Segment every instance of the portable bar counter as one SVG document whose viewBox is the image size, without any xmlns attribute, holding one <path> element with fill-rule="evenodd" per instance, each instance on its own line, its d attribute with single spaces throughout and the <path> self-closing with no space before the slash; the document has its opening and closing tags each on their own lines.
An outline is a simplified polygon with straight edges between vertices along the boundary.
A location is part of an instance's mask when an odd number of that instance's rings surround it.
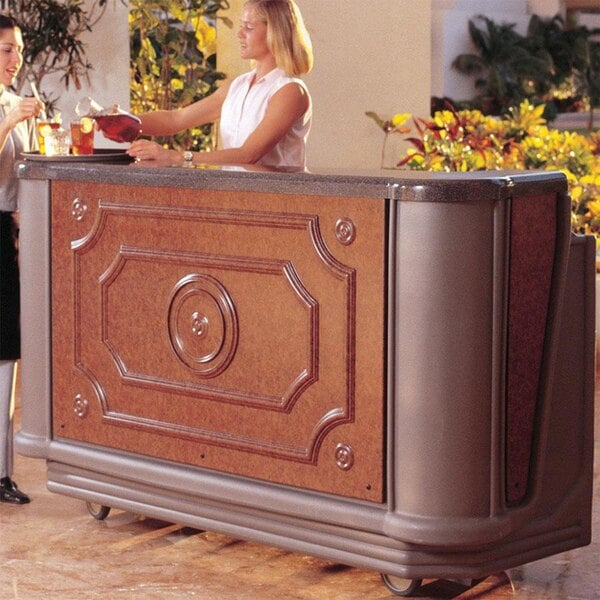
<svg viewBox="0 0 600 600">
<path fill-rule="evenodd" d="M 18 452 L 47 461 L 48 489 L 59 494 L 381 572 L 385 579 L 477 578 L 590 543 L 591 534 L 594 391 L 595 246 L 593 238 L 570 234 L 570 204 L 564 176 L 556 172 L 495 172 L 436 174 L 393 171 L 387 174 L 261 172 L 239 168 L 154 168 L 135 165 L 26 160 L 17 166 L 20 183 L 22 322 L 22 429 L 17 435 Z M 414 586 L 395 590 L 400 596 L 412 593 Z"/>
</svg>

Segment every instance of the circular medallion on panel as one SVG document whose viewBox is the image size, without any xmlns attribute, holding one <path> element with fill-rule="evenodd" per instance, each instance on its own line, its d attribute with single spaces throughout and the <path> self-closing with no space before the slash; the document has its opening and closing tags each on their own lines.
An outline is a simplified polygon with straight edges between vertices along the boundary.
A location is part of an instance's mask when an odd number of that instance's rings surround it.
<svg viewBox="0 0 600 600">
<path fill-rule="evenodd" d="M 238 324 L 236 311 L 231 297 L 226 288 L 214 277 L 203 274 L 191 274 L 181 279 L 174 288 L 168 308 L 168 323 L 170 342 L 177 356 L 185 365 L 203 377 L 213 377 L 223 372 L 230 364 L 236 351 L 238 336 Z"/>
</svg>

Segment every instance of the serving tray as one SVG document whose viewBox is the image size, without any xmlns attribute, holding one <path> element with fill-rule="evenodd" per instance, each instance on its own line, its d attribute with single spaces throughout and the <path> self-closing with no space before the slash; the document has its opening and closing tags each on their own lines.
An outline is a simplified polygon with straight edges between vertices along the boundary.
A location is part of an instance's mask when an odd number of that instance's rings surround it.
<svg viewBox="0 0 600 600">
<path fill-rule="evenodd" d="M 121 162 L 128 163 L 133 161 L 132 157 L 126 154 L 125 150 L 116 149 L 95 149 L 93 154 L 87 155 L 48 156 L 39 152 L 22 152 L 21 155 L 24 159 L 28 160 L 46 162 L 89 162 L 114 163 Z"/>
</svg>

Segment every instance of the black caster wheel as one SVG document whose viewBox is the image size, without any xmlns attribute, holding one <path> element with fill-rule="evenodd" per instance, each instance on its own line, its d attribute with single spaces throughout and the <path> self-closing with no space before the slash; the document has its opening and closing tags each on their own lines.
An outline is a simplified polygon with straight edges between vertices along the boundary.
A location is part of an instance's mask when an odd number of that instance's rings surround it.
<svg viewBox="0 0 600 600">
<path fill-rule="evenodd" d="M 86 502 L 86 507 L 89 513 L 94 519 L 99 520 L 104 520 L 109 514 L 112 508 L 96 503 L 90 502 Z"/>
<path fill-rule="evenodd" d="M 381 577 L 386 587 L 394 594 L 398 596 L 407 597 L 411 596 L 421 586 L 422 580 L 420 579 L 409 579 L 403 578 L 393 575 L 385 574 L 381 574 Z"/>
</svg>

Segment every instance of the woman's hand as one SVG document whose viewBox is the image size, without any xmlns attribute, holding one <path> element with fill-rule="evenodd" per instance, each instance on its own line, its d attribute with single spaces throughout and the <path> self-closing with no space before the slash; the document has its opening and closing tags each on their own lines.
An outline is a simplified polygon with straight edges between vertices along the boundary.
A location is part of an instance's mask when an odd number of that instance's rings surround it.
<svg viewBox="0 0 600 600">
<path fill-rule="evenodd" d="M 126 153 L 135 158 L 136 162 L 143 161 L 155 161 L 162 164 L 173 165 L 177 165 L 182 163 L 182 154 L 174 150 L 167 149 L 155 142 L 141 139 L 133 142 Z"/>
<path fill-rule="evenodd" d="M 34 98 L 30 97 L 21 99 L 14 108 L 7 113 L 5 118 L 13 129 L 18 123 L 38 116 L 43 108 L 43 104 Z"/>
</svg>

